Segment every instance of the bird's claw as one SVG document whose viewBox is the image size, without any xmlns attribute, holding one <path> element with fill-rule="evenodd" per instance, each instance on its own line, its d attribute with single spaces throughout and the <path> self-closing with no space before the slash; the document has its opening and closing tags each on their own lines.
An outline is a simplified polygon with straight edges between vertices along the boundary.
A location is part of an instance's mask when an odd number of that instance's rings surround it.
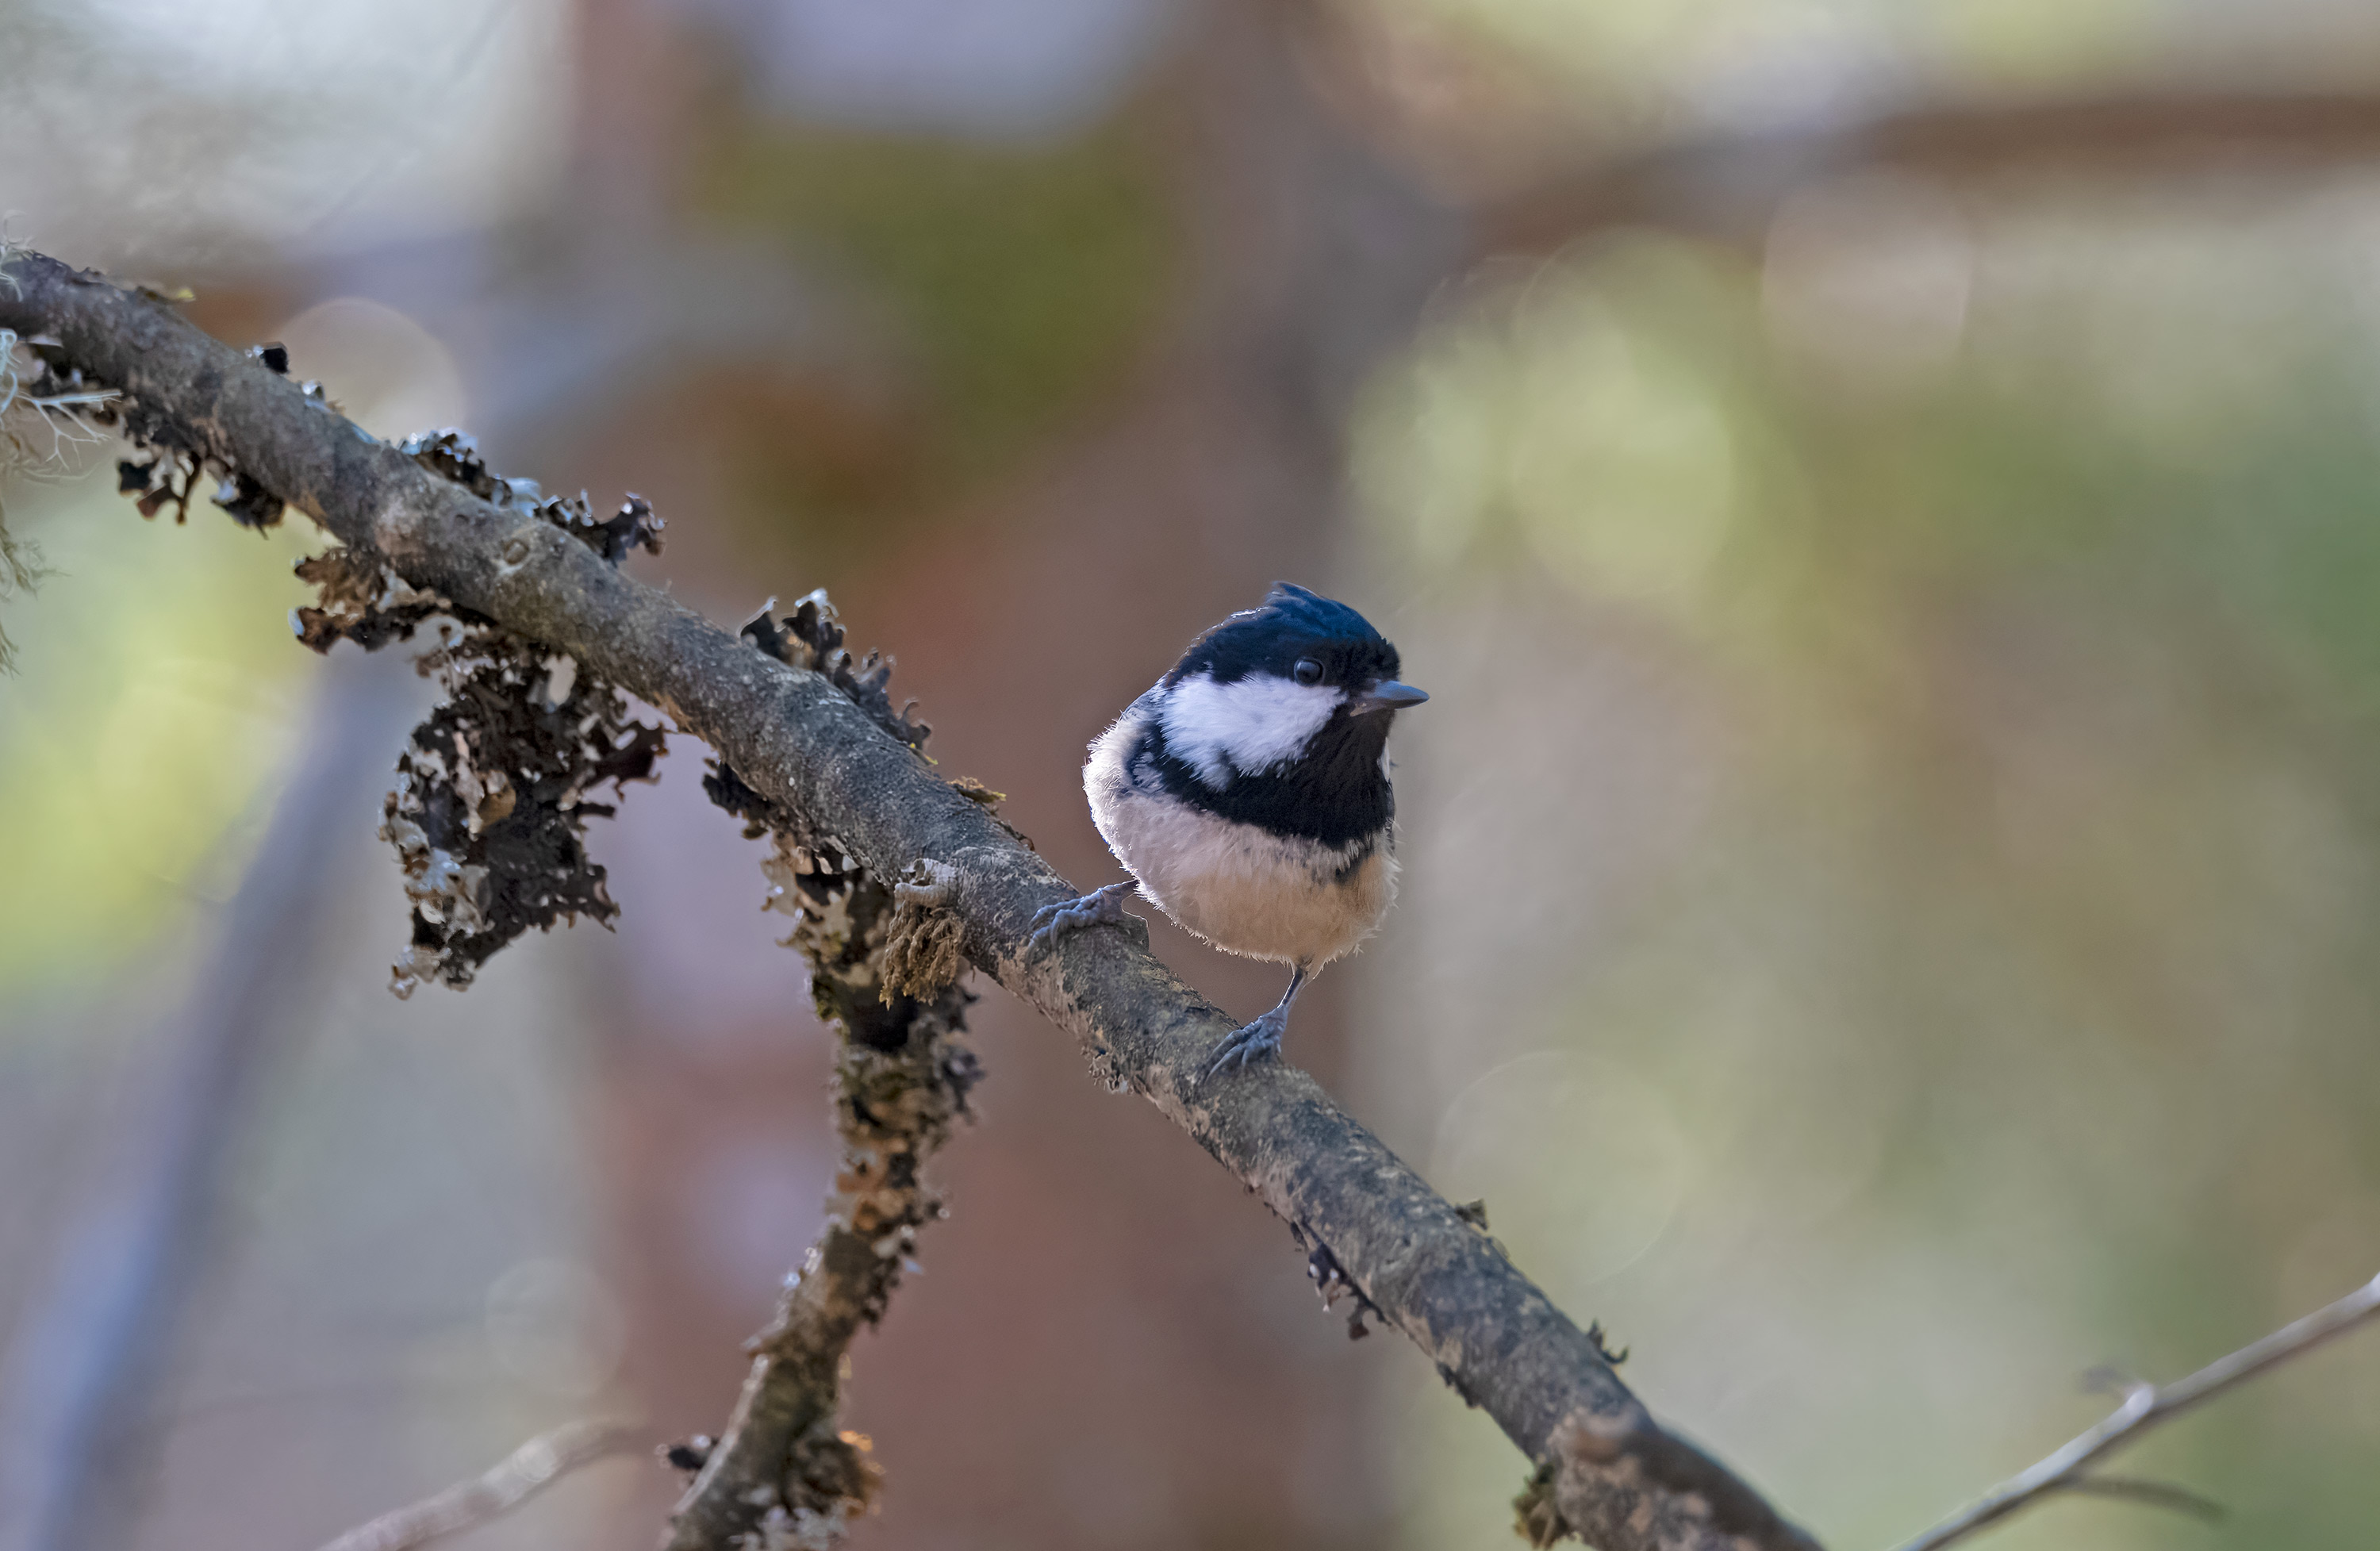
<svg viewBox="0 0 2380 1551">
<path fill-rule="evenodd" d="M 1134 919 L 1124 912 L 1122 903 L 1135 886 L 1130 880 L 1105 886 L 1073 900 L 1055 903 L 1038 909 L 1029 925 L 1029 946 L 1043 951 L 1054 949 L 1062 937 L 1096 924 L 1123 925 Z"/>
<path fill-rule="evenodd" d="M 1279 1053 L 1288 1019 L 1284 1009 L 1277 1007 L 1237 1030 L 1222 1042 L 1206 1073 L 1209 1077 L 1232 1067 L 1243 1069 L 1257 1059 Z"/>
</svg>

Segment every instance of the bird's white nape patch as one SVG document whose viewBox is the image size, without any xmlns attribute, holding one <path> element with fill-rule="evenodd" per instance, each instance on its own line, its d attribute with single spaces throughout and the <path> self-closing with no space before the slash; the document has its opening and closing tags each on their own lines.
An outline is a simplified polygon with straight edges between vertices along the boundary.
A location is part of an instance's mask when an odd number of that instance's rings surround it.
<svg viewBox="0 0 2380 1551">
<path fill-rule="evenodd" d="M 1167 748 L 1194 768 L 1206 784 L 1220 791 L 1235 774 L 1257 774 L 1296 759 L 1344 700 L 1343 691 L 1331 685 L 1305 685 L 1269 673 L 1253 673 L 1223 684 L 1204 673 L 1180 680 L 1168 694 L 1160 717 Z"/>
</svg>

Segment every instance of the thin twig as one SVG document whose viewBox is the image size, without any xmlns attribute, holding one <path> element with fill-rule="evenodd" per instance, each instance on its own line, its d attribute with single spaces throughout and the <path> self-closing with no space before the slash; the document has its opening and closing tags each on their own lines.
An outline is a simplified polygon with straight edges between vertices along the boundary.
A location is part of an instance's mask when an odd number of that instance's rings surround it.
<svg viewBox="0 0 2380 1551">
<path fill-rule="evenodd" d="M 612 1421 L 579 1421 L 533 1437 L 484 1473 L 344 1533 L 322 1547 L 322 1551 L 404 1551 L 470 1529 L 508 1512 L 562 1477 L 600 1460 L 647 1448 L 649 1434 L 644 1424 Z"/>
<path fill-rule="evenodd" d="M 2135 95 L 1931 103 L 1847 122 L 1673 142 L 1562 171 L 1480 208 L 1475 253 L 1549 252 L 1597 230 L 1633 224 L 1756 240 L 1779 201 L 1795 189 L 1824 178 L 1884 168 L 1951 182 L 1973 182 L 2032 171 L 2190 172 L 2237 166 L 2245 153 L 2260 166 L 2314 168 L 2368 162 L 2380 155 L 2380 97 L 2369 93 L 2225 92 L 2183 90 Z"/>
<path fill-rule="evenodd" d="M 1901 1547 L 1900 1551 L 1938 1551 L 2010 1516 L 2053 1491 L 2081 1491 L 2141 1497 L 2143 1483 L 2115 1484 L 2082 1474 L 2095 1462 L 2135 1441 L 2146 1431 L 2259 1374 L 2306 1352 L 2380 1314 L 2380 1276 L 2353 1292 L 2167 1387 L 2136 1384 L 2115 1413 L 1968 1508 Z M 2171 1488 L 2158 1494 L 2165 1506 L 2180 1506 Z"/>
</svg>

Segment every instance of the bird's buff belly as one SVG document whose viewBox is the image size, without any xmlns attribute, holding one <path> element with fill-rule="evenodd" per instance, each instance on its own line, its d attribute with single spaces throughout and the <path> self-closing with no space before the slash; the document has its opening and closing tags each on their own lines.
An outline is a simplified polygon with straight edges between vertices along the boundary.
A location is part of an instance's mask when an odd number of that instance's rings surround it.
<svg viewBox="0 0 2380 1551">
<path fill-rule="evenodd" d="M 1127 785 L 1094 795 L 1095 819 L 1112 851 L 1139 881 L 1139 891 L 1184 927 L 1223 951 L 1259 959 L 1318 966 L 1351 951 L 1376 928 L 1395 898 L 1396 866 L 1384 835 L 1337 848 L 1230 821 L 1179 804 L 1158 801 Z"/>
</svg>

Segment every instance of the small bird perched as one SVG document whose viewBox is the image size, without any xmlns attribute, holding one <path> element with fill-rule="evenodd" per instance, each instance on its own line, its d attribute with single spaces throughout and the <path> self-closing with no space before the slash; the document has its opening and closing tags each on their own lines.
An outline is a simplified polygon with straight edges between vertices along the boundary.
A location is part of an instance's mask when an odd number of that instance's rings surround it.
<svg viewBox="0 0 2380 1551">
<path fill-rule="evenodd" d="M 1038 913 L 1032 939 L 1043 948 L 1083 926 L 1123 920 L 1123 897 L 1134 889 L 1194 935 L 1228 952 L 1291 964 L 1293 976 L 1280 1004 L 1228 1037 L 1208 1072 L 1278 1051 L 1295 997 L 1315 972 L 1354 949 L 1377 928 L 1395 898 L 1394 808 L 1386 745 L 1396 710 L 1426 701 L 1425 692 L 1396 681 L 1400 654 L 1354 609 L 1292 584 L 1276 583 L 1260 608 L 1234 613 L 1194 640 L 1180 660 L 1091 745 L 1084 781 L 1096 827 L 1132 878 Z"/>
</svg>

